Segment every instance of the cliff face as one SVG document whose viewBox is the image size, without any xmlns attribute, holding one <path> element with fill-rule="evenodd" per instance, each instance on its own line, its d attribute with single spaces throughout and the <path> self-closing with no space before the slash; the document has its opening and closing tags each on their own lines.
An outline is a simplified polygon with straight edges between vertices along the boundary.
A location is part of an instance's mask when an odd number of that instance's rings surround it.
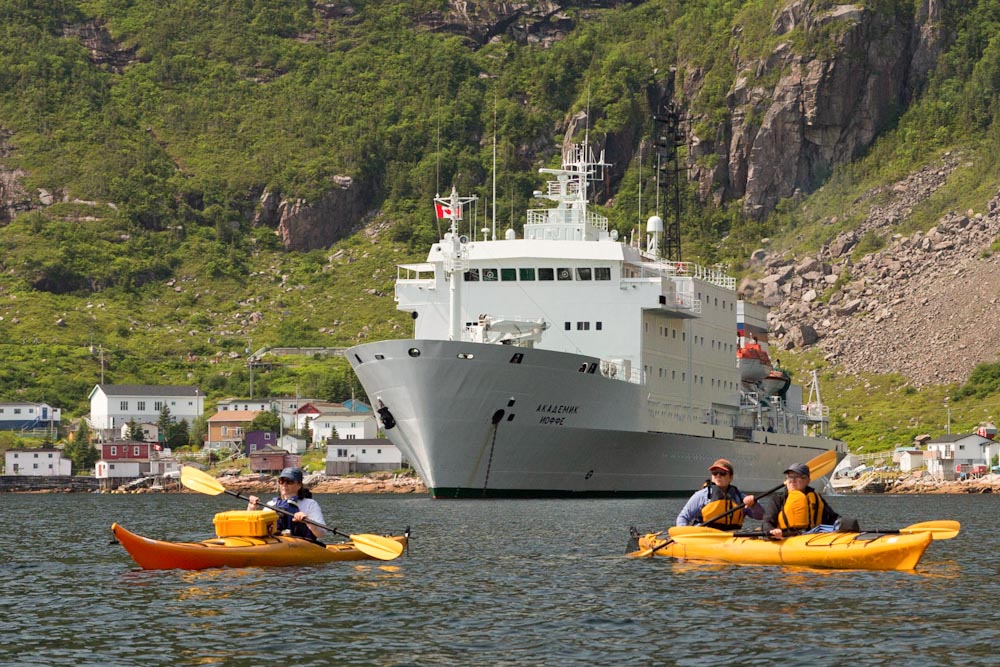
<svg viewBox="0 0 1000 667">
<path fill-rule="evenodd" d="M 727 121 L 712 127 L 713 136 L 690 138 L 692 176 L 699 182 L 702 195 L 717 202 L 744 198 L 744 212 L 758 218 L 770 212 L 780 199 L 816 189 L 834 166 L 859 157 L 890 124 L 924 83 L 939 50 L 938 11 L 935 0 L 926 0 L 915 16 L 881 14 L 856 5 L 840 5 L 819 11 L 803 0 L 795 0 L 778 11 L 770 31 L 780 37 L 796 30 L 809 35 L 826 35 L 824 57 L 796 52 L 789 41 L 783 41 L 762 60 L 737 63 L 737 75 L 727 98 Z M 696 98 L 704 81 L 696 72 L 684 82 L 685 98 Z M 706 117 L 691 117 L 692 127 L 709 125 Z M 773 86 L 760 85 L 759 81 L 778 80 Z"/>
</svg>

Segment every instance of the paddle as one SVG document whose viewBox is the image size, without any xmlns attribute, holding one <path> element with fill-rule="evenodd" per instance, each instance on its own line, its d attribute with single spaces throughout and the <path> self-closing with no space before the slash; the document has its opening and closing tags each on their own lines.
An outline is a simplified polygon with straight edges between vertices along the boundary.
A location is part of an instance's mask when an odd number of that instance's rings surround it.
<svg viewBox="0 0 1000 667">
<path fill-rule="evenodd" d="M 809 461 L 806 464 L 810 471 L 810 480 L 818 479 L 829 473 L 836 467 L 837 459 L 837 453 L 833 450 L 827 450 Z M 744 508 L 737 506 L 726 512 L 702 522 L 702 524 L 709 524 L 726 517 Z M 782 483 L 767 491 L 754 497 L 758 500 L 778 491 L 785 486 Z"/>
<path fill-rule="evenodd" d="M 683 526 L 669 529 L 670 537 L 679 544 L 708 540 L 724 541 L 736 537 L 769 537 L 761 531 L 732 532 L 715 529 L 705 526 Z M 923 522 L 897 529 L 875 529 L 859 531 L 851 531 L 860 534 L 912 534 L 929 533 L 933 540 L 940 540 L 951 539 L 957 536 L 960 528 L 960 522 L 949 520 Z"/>
<path fill-rule="evenodd" d="M 403 545 L 396 540 L 371 534 L 348 535 L 336 529 L 305 518 L 304 522 L 321 528 L 351 540 L 360 551 L 374 558 L 381 560 L 391 560 L 397 558 L 403 552 Z M 181 481 L 184 486 L 194 491 L 209 495 L 218 495 L 224 493 L 249 502 L 249 498 L 227 489 L 215 478 L 208 474 L 191 466 L 183 466 L 181 470 Z M 289 516 L 293 516 L 292 512 L 277 508 L 267 506 L 275 512 Z"/>
<path fill-rule="evenodd" d="M 827 450 L 805 464 L 809 467 L 811 479 L 817 479 L 831 472 L 837 464 L 837 453 L 833 450 Z M 651 556 L 655 551 L 669 544 L 672 539 L 668 539 L 649 548 L 625 554 L 630 558 L 643 558 Z M 702 523 L 711 523 L 728 516 L 744 508 L 737 506 L 726 512 L 712 518 Z M 758 500 L 767 496 L 783 488 L 784 484 L 781 484 L 755 497 Z M 675 530 L 679 528 L 696 528 L 700 526 L 685 526 L 669 528 L 670 537 L 673 538 Z"/>
</svg>

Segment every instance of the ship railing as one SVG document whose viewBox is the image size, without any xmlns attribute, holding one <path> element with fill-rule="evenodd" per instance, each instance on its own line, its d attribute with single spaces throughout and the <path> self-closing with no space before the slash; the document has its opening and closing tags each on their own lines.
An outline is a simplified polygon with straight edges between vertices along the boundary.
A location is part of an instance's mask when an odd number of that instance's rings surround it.
<svg viewBox="0 0 1000 667">
<path fill-rule="evenodd" d="M 732 290 L 736 290 L 736 278 L 727 274 L 724 268 L 719 266 L 711 267 L 705 267 L 694 262 L 684 261 L 668 261 L 661 258 L 653 258 L 655 261 L 643 262 L 637 265 L 639 272 L 639 277 L 653 276 L 664 277 L 693 278 Z"/>
<path fill-rule="evenodd" d="M 819 403 L 807 403 L 802 406 L 802 416 L 806 421 L 813 422 L 825 422 L 829 420 L 829 406 Z"/>
<path fill-rule="evenodd" d="M 643 384 L 644 380 L 644 376 L 642 370 L 617 360 L 601 360 L 600 365 L 600 371 L 603 376 L 611 379 L 618 380 L 635 384 Z"/>
</svg>

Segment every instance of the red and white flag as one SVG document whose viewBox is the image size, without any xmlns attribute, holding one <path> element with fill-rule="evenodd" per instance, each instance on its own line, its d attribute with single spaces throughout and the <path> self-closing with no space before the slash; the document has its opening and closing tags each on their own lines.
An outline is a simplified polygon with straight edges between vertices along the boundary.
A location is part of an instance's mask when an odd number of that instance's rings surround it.
<svg viewBox="0 0 1000 667">
<path fill-rule="evenodd" d="M 461 209 L 456 210 L 452 208 L 439 203 L 435 203 L 436 214 L 438 219 L 452 218 L 454 213 L 458 213 L 454 217 L 454 219 L 461 219 Z"/>
</svg>

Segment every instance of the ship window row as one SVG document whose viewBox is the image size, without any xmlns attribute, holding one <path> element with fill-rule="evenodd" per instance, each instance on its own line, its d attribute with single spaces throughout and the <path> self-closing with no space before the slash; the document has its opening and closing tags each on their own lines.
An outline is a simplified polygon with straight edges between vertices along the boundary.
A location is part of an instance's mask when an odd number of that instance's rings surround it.
<svg viewBox="0 0 1000 667">
<path fill-rule="evenodd" d="M 720 300 L 717 296 L 710 299 L 704 298 L 702 292 L 698 292 L 698 300 L 702 302 L 705 306 L 710 304 L 718 309 Z M 735 301 L 730 300 L 727 305 L 727 299 L 721 299 L 721 309 L 726 310 L 735 311 Z"/>
<path fill-rule="evenodd" d="M 591 322 L 587 321 L 579 321 L 574 324 L 577 331 L 589 331 L 591 328 Z M 600 331 L 603 330 L 603 322 L 601 321 L 593 322 L 594 326 L 594 330 Z M 567 321 L 564 324 L 564 330 L 569 331 L 573 330 L 573 322 Z"/>
<path fill-rule="evenodd" d="M 544 281 L 611 281 L 611 267 L 562 267 L 557 269 L 549 267 L 540 268 L 526 267 L 519 268 L 471 268 L 464 273 L 464 281 L 473 282 L 519 281 L 523 282 Z"/>
<path fill-rule="evenodd" d="M 681 341 L 686 341 L 686 331 L 669 327 L 659 326 L 659 334 L 664 337 L 668 337 L 672 339 L 677 339 L 679 331 Z M 735 353 L 735 345 L 732 343 L 728 343 L 711 338 L 711 349 Z M 703 336 L 694 335 L 693 340 L 694 344 L 704 345 L 706 338 Z"/>
<path fill-rule="evenodd" d="M 664 368 L 658 368 L 658 376 L 662 379 L 666 379 L 669 371 L 669 379 L 675 381 L 686 382 L 686 371 L 681 371 L 678 378 L 678 371 Z M 712 387 L 723 388 L 734 391 L 736 383 L 732 381 L 710 378 Z M 703 375 L 693 374 L 693 384 L 704 385 L 704 380 L 706 376 Z M 646 369 L 647 375 L 649 372 L 649 368 L 647 365 Z"/>
</svg>

